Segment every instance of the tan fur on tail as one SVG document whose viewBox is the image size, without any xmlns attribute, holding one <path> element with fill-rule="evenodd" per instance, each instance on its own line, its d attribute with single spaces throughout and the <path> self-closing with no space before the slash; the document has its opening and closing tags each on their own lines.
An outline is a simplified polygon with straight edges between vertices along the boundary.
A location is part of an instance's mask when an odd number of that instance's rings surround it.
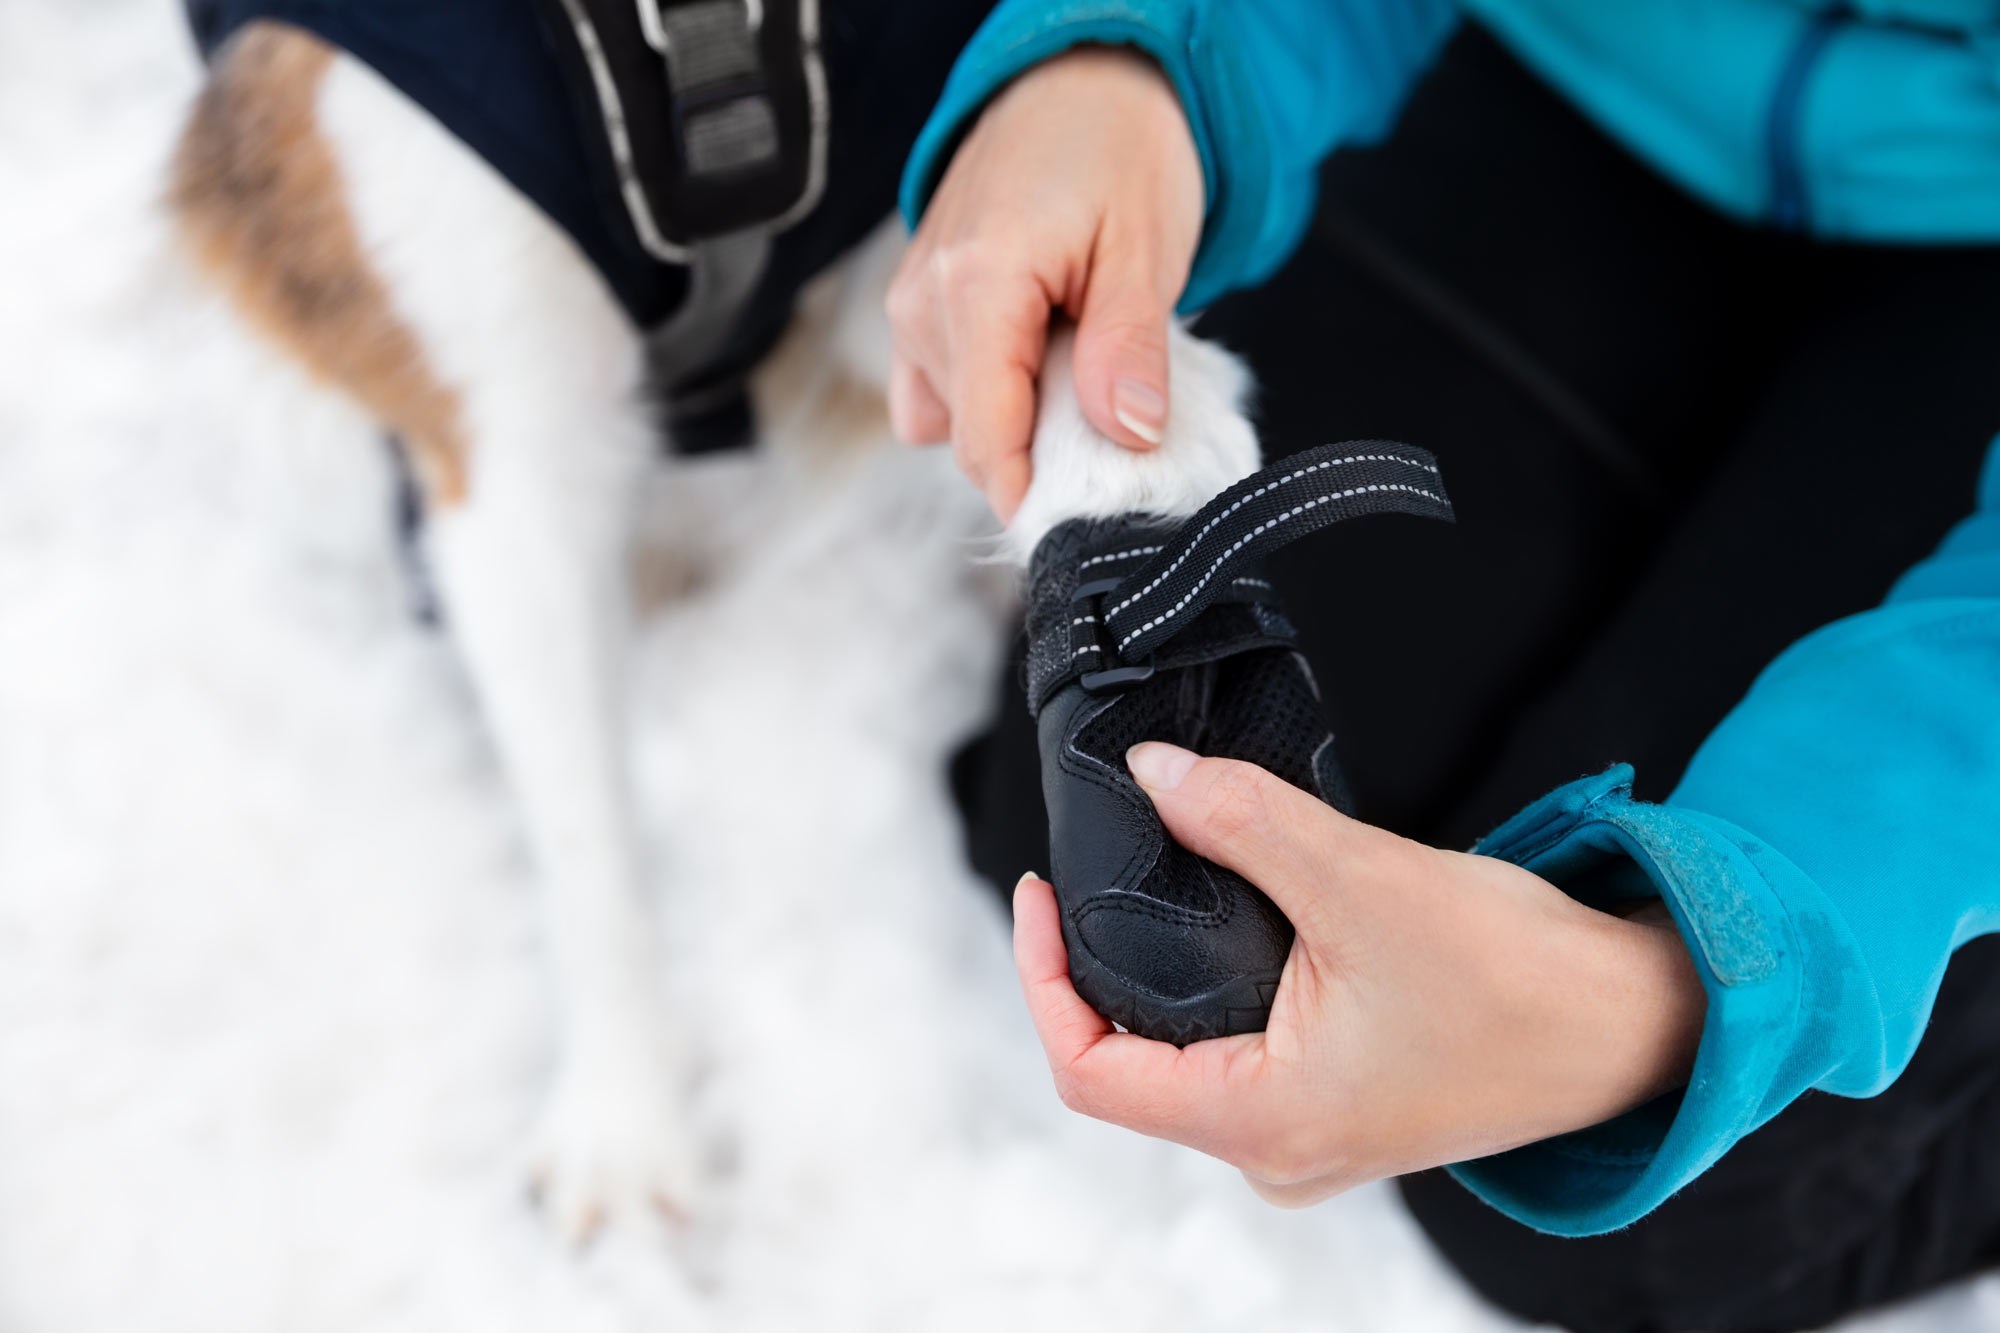
<svg viewBox="0 0 2000 1333">
<path fill-rule="evenodd" d="M 336 160 L 317 130 L 317 91 L 334 53 L 315 37 L 285 25 L 259 21 L 246 27 L 224 52 L 194 108 L 173 162 L 167 200 L 196 259 L 229 293 L 250 321 L 297 357 L 311 373 L 355 395 L 383 424 L 399 432 L 432 501 L 449 505 L 465 495 L 467 459 L 458 394 L 434 375 L 415 336 L 396 314 L 384 284 L 366 262 L 347 204 Z"/>
</svg>

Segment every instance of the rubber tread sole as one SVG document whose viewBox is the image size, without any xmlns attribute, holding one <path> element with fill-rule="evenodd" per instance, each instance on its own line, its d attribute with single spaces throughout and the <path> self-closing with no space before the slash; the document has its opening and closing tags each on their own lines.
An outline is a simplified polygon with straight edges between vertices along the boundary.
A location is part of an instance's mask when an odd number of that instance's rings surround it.
<svg viewBox="0 0 2000 1333">
<path fill-rule="evenodd" d="M 1135 986 L 1098 960 L 1083 944 L 1065 912 L 1062 927 L 1068 953 L 1070 977 L 1079 995 L 1101 1015 L 1135 1035 L 1184 1047 L 1197 1041 L 1264 1031 L 1283 975 L 1279 972 L 1241 975 L 1210 991 L 1181 999 L 1159 995 Z"/>
</svg>

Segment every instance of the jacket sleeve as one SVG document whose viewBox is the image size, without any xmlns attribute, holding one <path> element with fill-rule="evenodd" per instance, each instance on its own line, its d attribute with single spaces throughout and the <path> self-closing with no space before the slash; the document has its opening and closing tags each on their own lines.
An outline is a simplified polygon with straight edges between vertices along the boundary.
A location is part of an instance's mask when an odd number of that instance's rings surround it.
<svg viewBox="0 0 2000 1333">
<path fill-rule="evenodd" d="M 1623 1227 L 1647 1213 L 1809 1088 L 1854 1098 L 1877 1095 L 1899 1075 L 1918 1046 L 1949 956 L 1964 941 L 2000 927 L 2000 450 L 1999 440 L 1988 455 L 1978 510 L 1896 585 L 1882 606 L 1812 633 L 1774 661 L 1699 751 L 1680 785 L 1662 806 L 1631 801 L 1629 768 L 1559 788 L 1500 828 L 1478 849 L 1516 861 L 1559 884 L 1590 882 L 1590 898 L 1661 894 L 1688 943 L 1708 994 L 1707 1017 L 1690 1083 L 1684 1092 L 1592 1129 L 1454 1167 L 1457 1177 L 1486 1201 L 1539 1230 L 1574 1236 Z"/>
<path fill-rule="evenodd" d="M 1042 60 L 1080 44 L 1130 45 L 1156 59 L 1179 92 L 1206 175 L 1207 210 L 1203 237 L 1180 308 L 1197 310 L 1228 290 L 1256 283 L 1277 269 L 1295 247 L 1313 210 L 1317 165 L 1335 146 L 1378 139 L 1388 129 L 1410 84 L 1457 20 L 1453 0 L 1002 0 L 963 51 L 907 163 L 901 186 L 901 211 L 914 227 L 958 142 L 988 100 L 1013 77 Z"/>
</svg>

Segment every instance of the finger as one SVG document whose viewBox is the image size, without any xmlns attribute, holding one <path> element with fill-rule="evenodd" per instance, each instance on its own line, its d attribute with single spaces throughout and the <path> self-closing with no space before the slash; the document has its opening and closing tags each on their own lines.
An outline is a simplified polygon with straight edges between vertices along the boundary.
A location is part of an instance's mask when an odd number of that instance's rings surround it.
<svg viewBox="0 0 2000 1333">
<path fill-rule="evenodd" d="M 1014 895 L 1014 947 L 1017 969 L 1034 1024 L 1053 1065 L 1059 1060 L 1070 1063 L 1098 1041 L 1114 1032 L 1113 1026 L 1078 996 L 1069 978 L 1066 947 L 1061 935 L 1060 920 L 1052 886 L 1030 874 L 1018 881 Z"/>
<path fill-rule="evenodd" d="M 1023 878 L 1015 890 L 1015 953 L 1024 993 L 1062 1101 L 1073 1110 L 1140 1132 L 1224 1156 L 1232 1129 L 1252 1119 L 1259 1040 L 1253 1036 L 1205 1041 L 1183 1049 L 1118 1031 L 1078 996 L 1070 979 L 1053 887 L 1029 874 Z"/>
<path fill-rule="evenodd" d="M 962 468 L 979 485 L 1003 523 L 1011 520 L 1027 490 L 1031 476 L 1030 449 L 1035 410 L 1035 382 L 1045 348 L 1049 307 L 1039 289 L 1031 286 L 1001 296 L 994 287 L 965 293 L 952 307 L 949 407 L 953 445 Z"/>
<path fill-rule="evenodd" d="M 1158 248 L 1150 244 L 1106 242 L 1098 246 L 1079 320 L 1075 368 L 1077 391 L 1085 416 L 1103 433 L 1128 448 L 1147 450 L 1160 444 L 1168 418 L 1169 366 L 1168 341 L 1174 296 L 1159 271 Z"/>
<path fill-rule="evenodd" d="M 891 332 L 890 406 L 892 429 L 909 444 L 940 443 L 949 438 L 949 413 L 937 386 L 945 382 L 942 372 L 949 362 L 930 247 L 923 243 L 922 231 L 904 255 L 885 298 L 885 309 Z"/>
<path fill-rule="evenodd" d="M 1345 1191 L 1349 1186 L 1348 1182 L 1339 1177 L 1329 1175 L 1295 1182 L 1275 1183 L 1260 1179 L 1248 1171 L 1243 1171 L 1243 1177 L 1253 1191 L 1264 1201 L 1282 1209 L 1295 1210 L 1312 1206 Z"/>
<path fill-rule="evenodd" d="M 900 439 L 911 445 L 929 445 L 943 442 L 950 437 L 950 418 L 946 407 L 922 371 L 899 355 L 892 362 L 889 395 L 889 405 L 892 428 Z"/>
<path fill-rule="evenodd" d="M 1237 872 L 1268 895 L 1308 940 L 1331 927 L 1336 878 L 1361 871 L 1375 860 L 1378 839 L 1401 840 L 1349 818 L 1255 765 L 1233 760 L 1201 757 L 1188 750 L 1158 742 L 1143 742 L 1127 751 L 1127 768 L 1152 801 L 1168 831 L 1184 848 Z"/>
</svg>

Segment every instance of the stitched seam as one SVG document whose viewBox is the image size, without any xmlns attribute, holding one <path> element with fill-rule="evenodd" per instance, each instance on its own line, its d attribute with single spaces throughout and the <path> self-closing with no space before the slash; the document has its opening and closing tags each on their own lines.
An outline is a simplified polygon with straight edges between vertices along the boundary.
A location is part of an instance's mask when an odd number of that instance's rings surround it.
<svg viewBox="0 0 2000 1333">
<path fill-rule="evenodd" d="M 1103 763 L 1076 750 L 1073 736 L 1063 744 L 1058 757 L 1059 767 L 1070 775 L 1108 792 L 1133 809 L 1139 809 L 1144 798 L 1137 800 L 1111 777 Z M 1128 855 L 1112 880 L 1113 885 L 1124 885 L 1133 873 L 1134 867 L 1142 858 L 1143 849 L 1137 847 Z M 1162 839 L 1167 836 L 1155 813 L 1146 805 L 1146 812 L 1151 815 Z M 1085 728 L 1101 713 L 1084 722 Z"/>
<path fill-rule="evenodd" d="M 1155 554 L 1164 548 L 1158 546 L 1148 546 L 1091 557 L 1079 562 L 1078 570 L 1086 569 L 1101 563 Z"/>
<path fill-rule="evenodd" d="M 1538 857 L 1588 824 L 1602 824 L 1615 828 L 1621 828 L 1615 820 L 1596 814 L 1599 808 L 1615 797 L 1630 799 L 1629 789 L 1614 787 L 1594 797 L 1576 812 L 1574 817 L 1560 813 L 1551 815 L 1549 821 L 1521 836 L 1535 838 L 1531 843 L 1517 839 L 1513 844 L 1494 847 L 1488 854 L 1522 865 Z"/>
<path fill-rule="evenodd" d="M 1372 461 L 1392 461 L 1436 474 L 1436 467 L 1398 456 L 1368 454 L 1325 460 L 1308 466 L 1257 488 L 1241 497 L 1210 519 L 1190 540 L 1186 549 L 1144 588 L 1127 598 L 1106 615 L 1112 614 L 1149 593 L 1168 577 L 1193 554 L 1195 548 L 1207 534 L 1228 517 L 1253 500 L 1291 482 L 1327 468 L 1345 464 Z"/>
<path fill-rule="evenodd" d="M 1167 904 L 1156 904 L 1134 896 L 1130 898 L 1102 896 L 1089 900 L 1074 910 L 1073 915 L 1079 926 L 1089 916 L 1105 911 L 1120 912 L 1148 917 L 1172 925 L 1221 926 L 1233 916 L 1233 904 L 1227 896 L 1217 893 L 1222 907 L 1210 912 L 1198 912 L 1191 909 L 1179 909 Z"/>
<path fill-rule="evenodd" d="M 1107 710 L 1100 710 L 1073 733 L 1059 752 L 1059 765 L 1064 771 L 1111 794 L 1133 810 L 1145 812 L 1162 842 L 1150 860 L 1144 856 L 1144 848 L 1135 846 L 1112 879 L 1110 889 L 1089 900 L 1069 914 L 1079 922 L 1093 905 L 1112 906 L 1102 900 L 1113 894 L 1136 894 L 1136 885 L 1153 866 L 1169 835 L 1150 803 L 1128 777 L 1122 783 L 1108 765 L 1076 748 L 1075 742 L 1080 733 Z M 1229 897 L 1216 886 L 1211 874 L 1208 887 L 1218 907 L 1206 912 L 1178 908 L 1194 920 L 1226 921 L 1233 912 Z M 1161 917 L 1172 924 L 1181 918 Z"/>
<path fill-rule="evenodd" d="M 1444 504 L 1442 497 L 1423 488 L 1398 484 L 1378 484 L 1345 490 L 1317 497 L 1257 525 L 1223 552 L 1174 606 L 1121 638 L 1118 646 L 1121 650 L 1138 636 L 1176 616 L 1210 580 L 1228 559 L 1251 541 L 1284 521 L 1319 505 L 1361 494 L 1386 491 L 1398 491 L 1419 495 Z M 1136 599 L 1136 595 L 1106 613 L 1107 617 Z"/>
</svg>

